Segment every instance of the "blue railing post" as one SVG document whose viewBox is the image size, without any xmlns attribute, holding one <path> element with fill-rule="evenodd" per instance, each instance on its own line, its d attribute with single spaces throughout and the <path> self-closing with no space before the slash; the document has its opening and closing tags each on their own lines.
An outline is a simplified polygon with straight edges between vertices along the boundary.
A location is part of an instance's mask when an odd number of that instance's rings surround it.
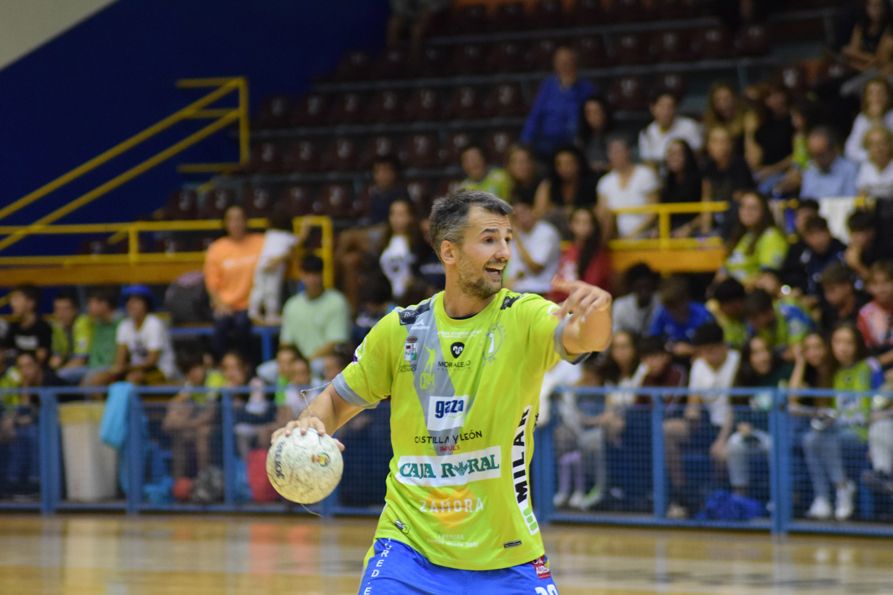
<svg viewBox="0 0 893 595">
<path fill-rule="evenodd" d="M 532 492 L 534 496 L 534 511 L 539 522 L 544 523 L 548 522 L 553 512 L 553 497 L 555 493 L 555 477 L 556 461 L 553 436 L 554 428 L 554 416 L 548 423 L 535 431 L 534 450 L 532 465 Z"/>
<path fill-rule="evenodd" d="M 781 423 L 780 419 L 783 415 L 784 397 L 779 389 L 772 392 L 772 403 L 769 414 L 769 432 L 772 443 L 769 458 L 769 475 L 770 499 L 773 504 L 773 508 L 770 513 L 772 534 L 779 534 L 783 533 L 780 510 L 783 492 L 782 490 L 779 461 L 781 456 L 780 452 L 783 448 L 779 430 Z"/>
<path fill-rule="evenodd" d="M 790 427 L 790 414 L 788 408 L 789 392 L 779 389 L 775 395 L 775 425 L 771 425 L 775 466 L 771 472 L 774 477 L 775 494 L 773 496 L 774 509 L 772 519 L 773 533 L 781 535 L 788 532 L 792 515 L 792 501 L 793 495 L 791 475 L 792 471 L 791 459 L 792 455 L 792 449 Z"/>
<path fill-rule="evenodd" d="M 142 406 L 140 396 L 132 385 L 129 396 L 128 421 L 128 429 L 126 445 L 126 454 L 128 467 L 127 484 L 126 510 L 128 514 L 136 514 L 142 501 L 142 490 L 144 473 L 145 451 L 142 418 Z"/>
<path fill-rule="evenodd" d="M 267 327 L 256 329 L 261 339 L 261 356 L 263 363 L 271 360 L 275 357 L 273 337 L 275 330 L 272 328 Z"/>
<path fill-rule="evenodd" d="M 657 391 L 653 390 L 647 393 L 651 400 L 652 473 L 653 495 L 653 513 L 656 518 L 665 518 L 668 502 L 665 460 L 663 424 L 664 410 L 663 399 Z"/>
<path fill-rule="evenodd" d="M 38 445 L 41 511 L 45 515 L 52 514 L 55 510 L 61 497 L 61 453 L 59 435 L 60 431 L 58 415 L 58 402 L 52 389 L 42 389 L 38 392 L 40 400 L 40 413 L 38 424 L 39 445 Z"/>
<path fill-rule="evenodd" d="M 234 421 L 232 393 L 225 390 L 222 395 L 221 403 L 222 456 L 224 480 L 224 502 L 226 506 L 231 507 L 235 505 L 236 480 L 235 459 Z"/>
</svg>

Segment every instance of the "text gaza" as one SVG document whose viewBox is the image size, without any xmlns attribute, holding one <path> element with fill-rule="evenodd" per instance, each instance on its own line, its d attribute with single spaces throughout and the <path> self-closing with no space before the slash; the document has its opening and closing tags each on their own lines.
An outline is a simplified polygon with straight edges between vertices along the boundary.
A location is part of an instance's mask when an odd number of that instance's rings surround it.
<svg viewBox="0 0 893 595">
<path fill-rule="evenodd" d="M 454 400 L 452 401 L 437 401 L 435 404 L 435 416 L 437 419 L 441 419 L 446 415 L 460 413 L 464 411 L 465 401 L 463 400 Z"/>
</svg>

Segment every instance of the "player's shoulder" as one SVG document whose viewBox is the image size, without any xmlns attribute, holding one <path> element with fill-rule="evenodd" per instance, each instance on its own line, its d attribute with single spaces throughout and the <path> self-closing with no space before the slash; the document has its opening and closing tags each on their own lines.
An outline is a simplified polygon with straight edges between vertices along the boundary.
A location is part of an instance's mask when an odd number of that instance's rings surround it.
<svg viewBox="0 0 893 595">
<path fill-rule="evenodd" d="M 432 316 L 434 312 L 433 307 L 433 303 L 436 296 L 433 296 L 414 305 L 396 308 L 387 316 L 391 317 L 391 324 L 395 324 L 399 326 L 411 326 L 419 321 L 420 318 Z"/>
<path fill-rule="evenodd" d="M 512 315 L 522 315 L 541 310 L 551 312 L 558 307 L 555 303 L 537 294 L 533 293 L 519 293 L 504 288 L 497 296 L 500 310 L 505 314 Z"/>
</svg>

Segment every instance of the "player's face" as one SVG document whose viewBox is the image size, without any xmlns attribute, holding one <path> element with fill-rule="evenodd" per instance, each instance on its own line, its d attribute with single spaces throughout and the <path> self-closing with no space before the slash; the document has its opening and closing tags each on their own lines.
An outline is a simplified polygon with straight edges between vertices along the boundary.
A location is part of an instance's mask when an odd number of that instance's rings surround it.
<svg viewBox="0 0 893 595">
<path fill-rule="evenodd" d="M 486 211 L 474 205 L 470 210 L 462 244 L 456 250 L 456 264 L 459 286 L 464 293 L 482 299 L 487 299 L 499 291 L 503 284 L 503 274 L 510 256 L 510 244 L 512 236 L 512 228 L 508 217 L 503 215 Z"/>
</svg>

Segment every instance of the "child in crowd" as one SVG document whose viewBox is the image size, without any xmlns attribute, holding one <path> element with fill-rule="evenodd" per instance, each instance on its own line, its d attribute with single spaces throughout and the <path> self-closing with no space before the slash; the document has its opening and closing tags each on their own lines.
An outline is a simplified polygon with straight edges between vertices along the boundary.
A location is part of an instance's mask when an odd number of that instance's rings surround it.
<svg viewBox="0 0 893 595">
<path fill-rule="evenodd" d="M 743 285 L 736 279 L 730 277 L 722 281 L 713 287 L 712 294 L 712 299 L 708 301 L 707 307 L 723 330 L 727 344 L 734 349 L 742 349 L 748 336 L 747 323 L 744 314 L 744 309 L 747 293 Z"/>
<path fill-rule="evenodd" d="M 41 292 L 36 287 L 29 285 L 20 285 L 12 290 L 9 296 L 12 313 L 12 321 L 6 333 L 3 347 L 6 351 L 6 359 L 11 363 L 19 353 L 27 352 L 34 353 L 41 366 L 49 361 L 52 343 L 52 330 L 49 324 L 42 319 L 37 310 Z"/>
<path fill-rule="evenodd" d="M 285 211 L 274 210 L 271 216 L 270 225 L 264 234 L 263 247 L 254 272 L 254 278 L 249 300 L 248 313 L 252 320 L 270 325 L 280 324 L 282 286 L 287 268 L 299 239 L 292 231 L 292 219 Z"/>
<path fill-rule="evenodd" d="M 784 361 L 793 361 L 794 356 L 793 346 L 801 341 L 805 334 L 813 328 L 814 324 L 809 315 L 798 307 L 791 304 L 775 302 L 769 293 L 761 289 L 755 289 L 746 297 L 744 309 L 748 321 L 750 334 L 762 337 L 774 352 L 778 353 Z"/>
<path fill-rule="evenodd" d="M 676 275 L 666 279 L 661 285 L 660 294 L 661 304 L 647 334 L 653 336 L 662 336 L 667 340 L 669 351 L 678 358 L 690 358 L 694 352 L 692 341 L 694 334 L 699 327 L 709 322 L 713 322 L 713 317 L 702 303 L 691 301 L 688 282 L 684 276 Z"/>
<path fill-rule="evenodd" d="M 889 371 L 893 366 L 893 261 L 879 261 L 871 266 L 868 281 L 868 290 L 873 299 L 859 311 L 857 323 L 859 329 L 871 354 L 877 357 L 879 362 L 884 369 Z"/>
</svg>

